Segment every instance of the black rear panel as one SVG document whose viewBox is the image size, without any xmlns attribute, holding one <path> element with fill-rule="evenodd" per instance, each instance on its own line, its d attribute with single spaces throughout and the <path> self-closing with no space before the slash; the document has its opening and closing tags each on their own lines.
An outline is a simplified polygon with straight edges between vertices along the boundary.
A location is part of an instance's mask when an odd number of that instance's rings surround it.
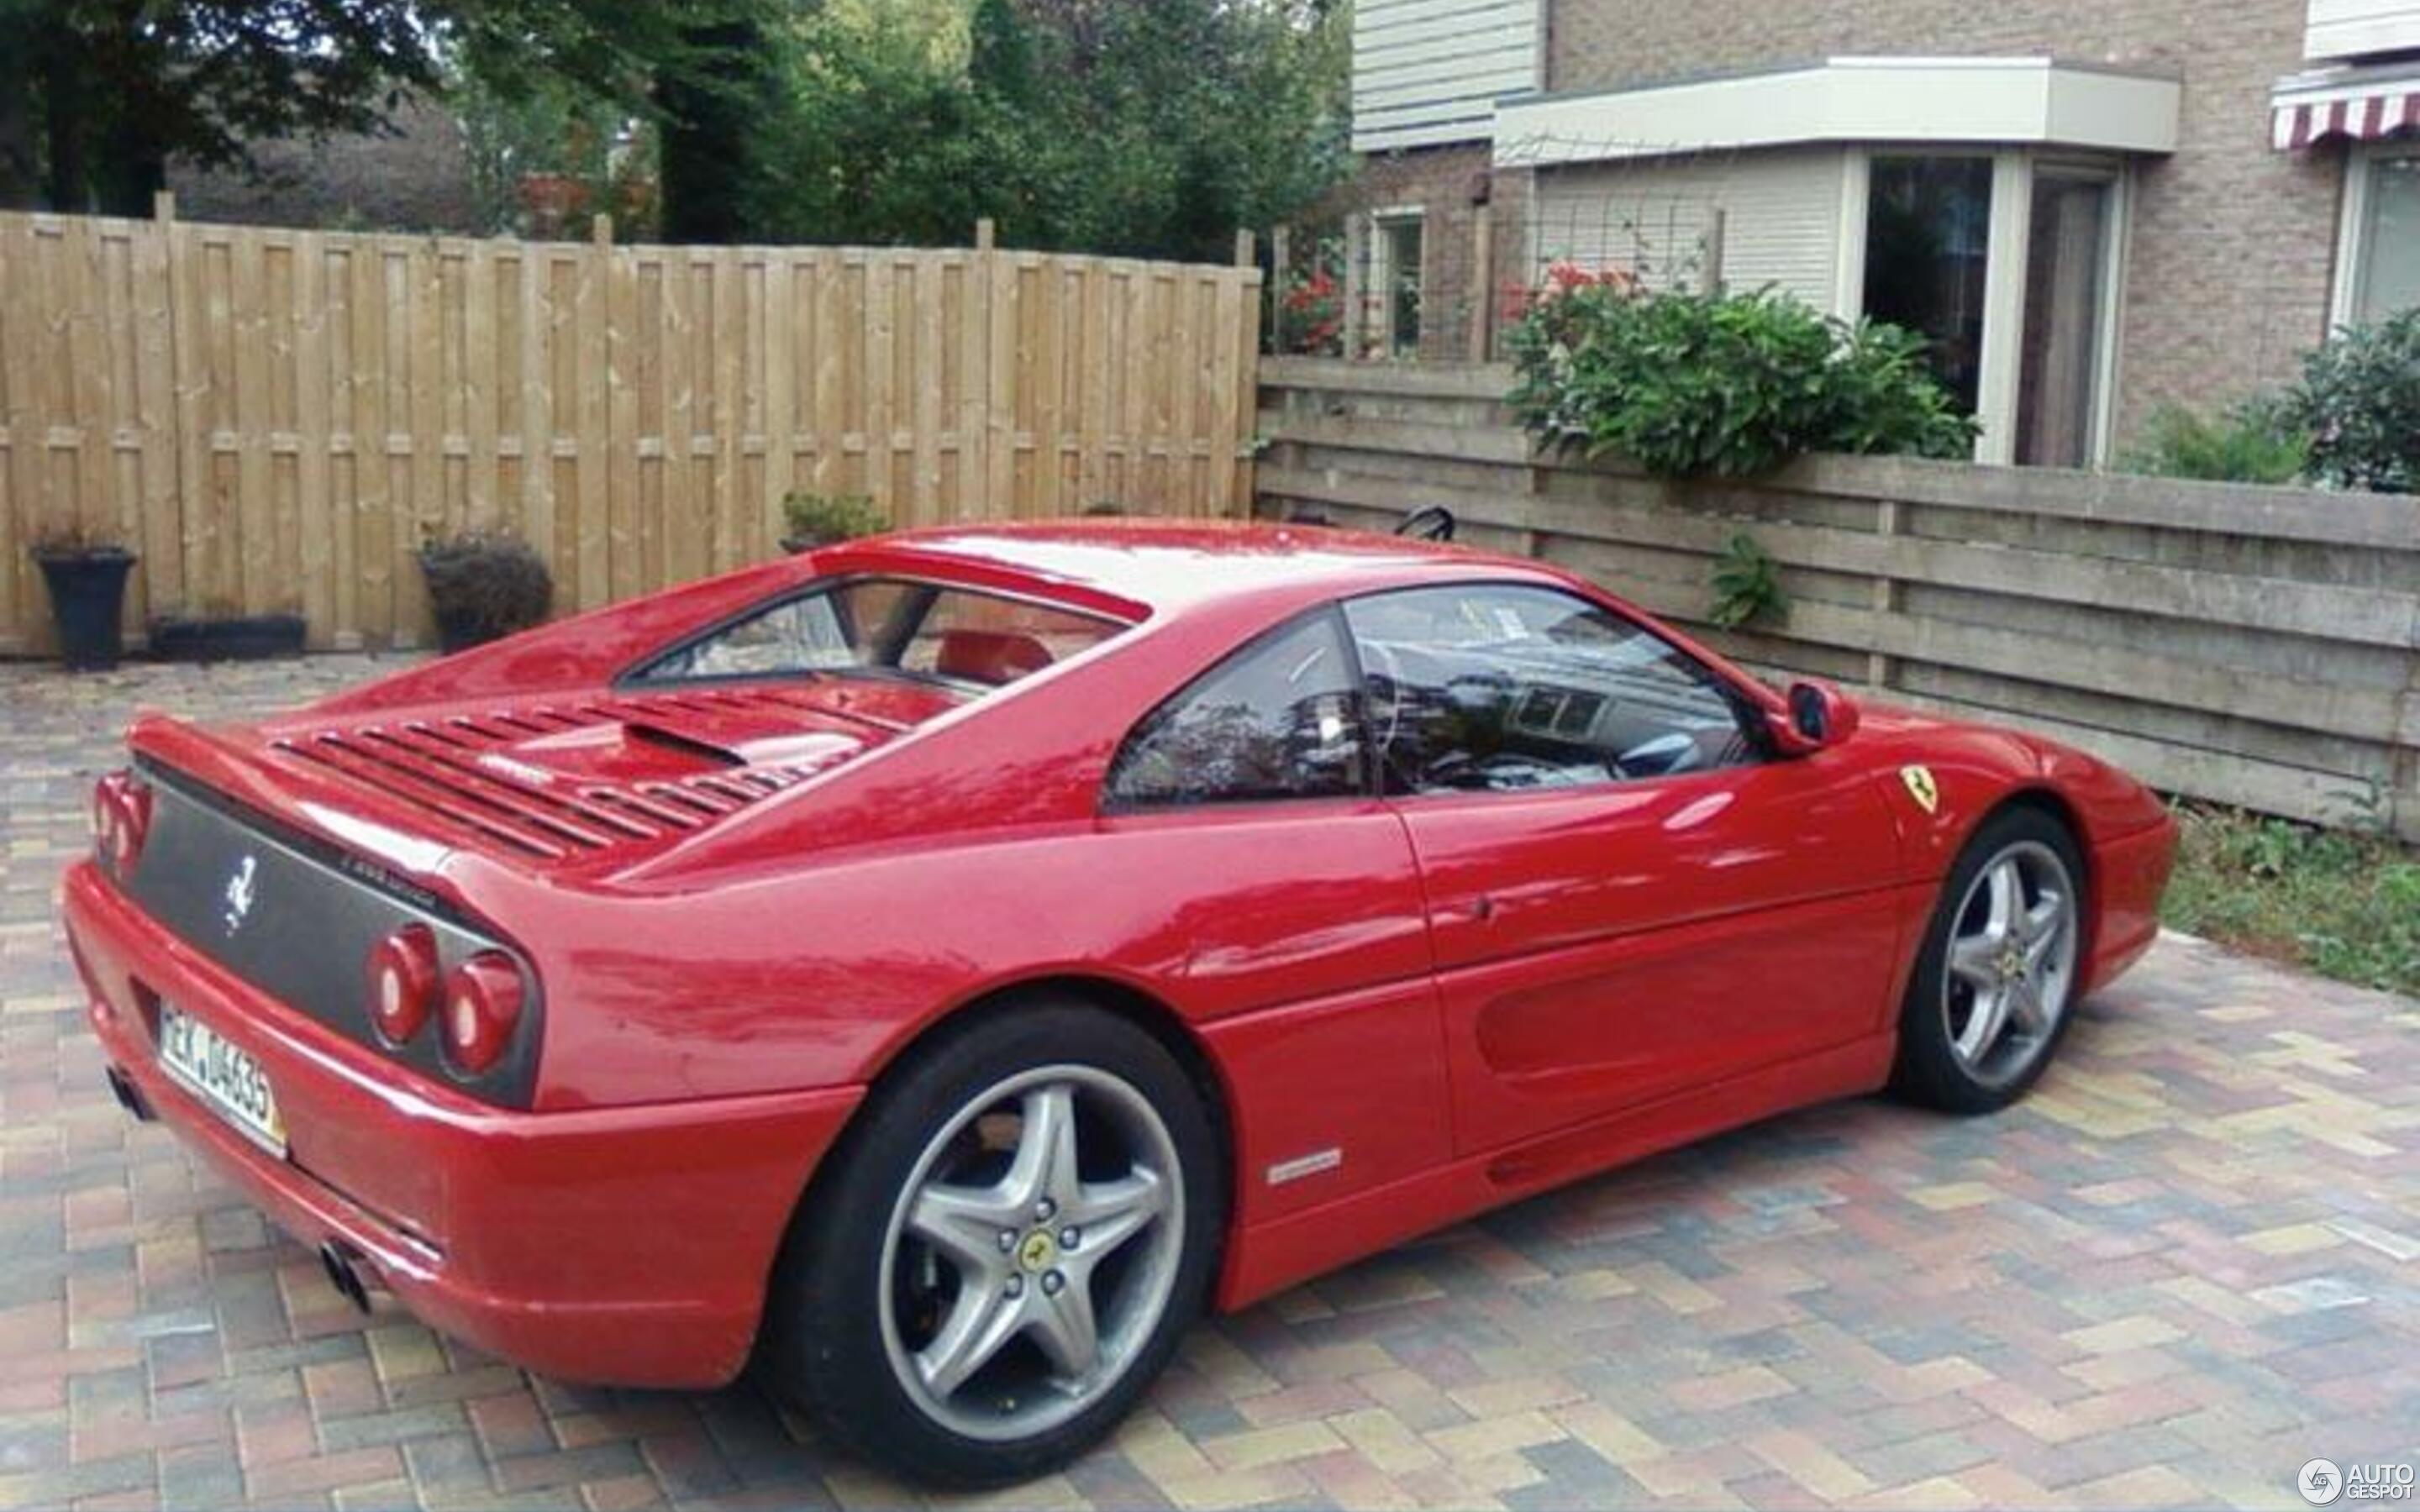
<svg viewBox="0 0 2420 1512">
<path fill-rule="evenodd" d="M 125 891 L 145 912 L 189 945 L 277 1000 L 427 1076 L 500 1105 L 527 1108 L 533 1096 L 542 1026 L 538 985 L 523 964 L 524 1013 L 506 1056 L 485 1074 L 463 1081 L 441 1063 L 438 1013 L 410 1044 L 397 1050 L 381 1042 L 369 1017 L 367 961 L 378 941 L 403 924 L 421 921 L 435 933 L 442 971 L 483 949 L 510 949 L 429 897 L 307 837 L 293 834 L 172 772 L 146 763 L 140 770 L 153 789 L 147 839 Z"/>
</svg>

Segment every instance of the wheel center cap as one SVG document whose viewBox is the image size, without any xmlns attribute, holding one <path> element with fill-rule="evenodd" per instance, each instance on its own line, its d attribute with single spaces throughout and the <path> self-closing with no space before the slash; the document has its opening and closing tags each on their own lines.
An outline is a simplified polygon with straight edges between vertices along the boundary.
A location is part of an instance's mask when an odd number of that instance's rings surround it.
<svg viewBox="0 0 2420 1512">
<path fill-rule="evenodd" d="M 1029 1232 L 1018 1246 L 1017 1255 L 1019 1263 L 1026 1272 L 1037 1273 L 1047 1271 L 1056 1262 L 1059 1253 L 1058 1242 L 1048 1231 L 1037 1228 Z"/>
<path fill-rule="evenodd" d="M 2002 952 L 1998 964 L 1999 973 L 2004 980 L 2012 982 L 2024 976 L 2024 965 L 2023 954 L 2011 947 Z"/>
</svg>

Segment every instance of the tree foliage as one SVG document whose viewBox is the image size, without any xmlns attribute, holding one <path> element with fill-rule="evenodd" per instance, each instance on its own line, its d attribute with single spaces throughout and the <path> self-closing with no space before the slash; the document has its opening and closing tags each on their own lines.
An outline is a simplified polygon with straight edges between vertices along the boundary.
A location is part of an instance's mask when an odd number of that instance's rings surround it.
<svg viewBox="0 0 2420 1512">
<path fill-rule="evenodd" d="M 0 0 L 0 204 L 143 214 L 173 159 L 209 166 L 242 166 L 253 145 L 280 138 L 379 131 L 405 91 L 438 92 L 450 78 L 474 77 L 504 100 L 551 86 L 645 110 L 657 94 L 702 84 L 711 92 L 729 68 L 727 26 L 759 15 L 779 0 L 679 0 L 634 7 L 616 0 Z"/>
<path fill-rule="evenodd" d="M 1237 226 L 1264 224 L 1295 212 L 1333 183 L 1346 165 L 1342 103 L 1346 36 L 1342 16 L 1275 0 L 978 0 L 968 23 L 962 54 L 914 12 L 838 7 L 802 22 L 788 34 L 782 116 L 764 133 L 748 196 L 754 233 L 776 240 L 962 242 L 977 216 L 992 217 L 1003 240 L 1021 246 L 1198 258 L 1222 258 Z"/>
<path fill-rule="evenodd" d="M 251 145 L 281 137 L 378 130 L 402 92 L 453 90 L 489 178 L 490 202 L 508 203 L 515 169 L 593 177 L 599 123 L 619 116 L 649 126 L 661 173 L 662 233 L 672 239 L 961 243 L 985 215 L 1009 244 L 1153 255 L 1223 258 L 1234 230 L 1295 214 L 1345 170 L 1346 16 L 1326 0 L 680 0 L 632 6 L 618 0 L 0 0 L 0 203 L 142 214 L 171 160 L 240 166 Z"/>
</svg>

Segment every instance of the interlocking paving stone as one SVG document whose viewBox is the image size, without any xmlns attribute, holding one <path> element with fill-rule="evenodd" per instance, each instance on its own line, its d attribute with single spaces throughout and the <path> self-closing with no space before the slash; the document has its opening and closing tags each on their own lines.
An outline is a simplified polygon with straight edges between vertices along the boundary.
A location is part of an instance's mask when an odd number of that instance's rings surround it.
<svg viewBox="0 0 2420 1512">
<path fill-rule="evenodd" d="M 1790 1116 L 1461 1225 L 1194 1331 L 1144 1406 L 1106 1445 L 1065 1473 L 1001 1497 L 924 1497 L 843 1458 L 751 1384 L 702 1396 L 604 1391 L 540 1381 L 431 1334 L 388 1304 L 364 1320 L 329 1291 L 315 1262 L 156 1129 L 131 1126 L 109 1100 L 51 908 L 59 870 L 82 851 L 89 781 L 118 760 L 114 734 L 139 705 L 225 717 L 292 704 L 396 664 L 360 656 L 70 677 L 41 666 L 0 670 L 0 1507 L 850 1508 L 897 1505 L 1125 1507 L 2301 1506 L 2290 1481 L 2304 1460 L 2420 1458 L 2420 1004 L 2322 982 L 2170 936 L 2136 974 L 2083 1009 L 2060 1060 L 2026 1104 L 1991 1120 L 1949 1121 L 1868 1099 Z"/>
</svg>

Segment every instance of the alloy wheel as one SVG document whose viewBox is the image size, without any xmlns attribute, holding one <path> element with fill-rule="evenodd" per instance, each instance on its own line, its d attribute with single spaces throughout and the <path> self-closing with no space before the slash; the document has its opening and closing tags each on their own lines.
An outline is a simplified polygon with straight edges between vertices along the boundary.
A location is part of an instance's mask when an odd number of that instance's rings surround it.
<svg viewBox="0 0 2420 1512">
<path fill-rule="evenodd" d="M 1962 1069 L 1983 1087 L 2004 1087 L 2024 1075 L 2053 1041 L 2072 993 L 2077 953 L 2077 892 L 2066 864 L 2049 845 L 2024 840 L 1999 852 L 1975 875 L 1954 917 L 1943 981 L 1945 1023 L 1951 1050 Z"/>
<path fill-rule="evenodd" d="M 908 1398 L 938 1425 L 968 1437 L 999 1442 L 1044 1433 L 1076 1416 L 1117 1381 L 1150 1337 L 1171 1297 L 1184 1247 L 1186 1214 L 1178 1158 L 1167 1126 L 1142 1092 L 1097 1067 L 1056 1064 L 1007 1077 L 967 1102 L 928 1142 L 893 1210 L 883 1244 L 880 1318 L 886 1354 Z"/>
</svg>

